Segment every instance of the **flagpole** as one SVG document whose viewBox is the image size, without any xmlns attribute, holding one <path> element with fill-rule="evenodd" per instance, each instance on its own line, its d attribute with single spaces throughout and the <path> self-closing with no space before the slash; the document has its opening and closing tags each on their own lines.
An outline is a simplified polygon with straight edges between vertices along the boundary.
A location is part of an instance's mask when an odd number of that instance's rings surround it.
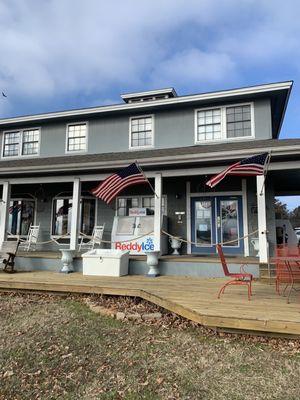
<svg viewBox="0 0 300 400">
<path fill-rule="evenodd" d="M 136 159 L 135 162 L 138 169 L 143 175 L 145 179 L 148 183 L 151 189 L 156 197 L 159 198 L 159 197 L 156 193 L 152 185 L 149 180 L 145 175 L 143 170 L 142 169 L 139 165 L 138 161 Z"/>
<path fill-rule="evenodd" d="M 269 164 L 270 164 L 271 156 L 271 150 L 269 150 L 268 155 L 267 161 L 266 163 L 266 167 L 264 173 L 264 179 L 261 189 L 260 196 L 262 196 L 264 188 L 265 188 L 265 183 L 268 170 Z"/>
</svg>

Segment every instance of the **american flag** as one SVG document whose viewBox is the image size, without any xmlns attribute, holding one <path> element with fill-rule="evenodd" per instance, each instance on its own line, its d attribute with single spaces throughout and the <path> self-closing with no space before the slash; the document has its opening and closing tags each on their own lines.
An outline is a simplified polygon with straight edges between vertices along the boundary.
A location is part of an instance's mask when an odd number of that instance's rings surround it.
<svg viewBox="0 0 300 400">
<path fill-rule="evenodd" d="M 124 189 L 130 186 L 137 184 L 149 182 L 141 170 L 136 163 L 132 163 L 127 167 L 112 175 L 107 178 L 91 191 L 92 194 L 106 202 L 108 204 Z"/>
<path fill-rule="evenodd" d="M 215 186 L 228 175 L 249 176 L 264 175 L 265 168 L 269 158 L 269 153 L 264 153 L 259 155 L 258 155 L 247 158 L 232 165 L 218 174 L 212 177 L 206 184 L 212 188 Z"/>
</svg>

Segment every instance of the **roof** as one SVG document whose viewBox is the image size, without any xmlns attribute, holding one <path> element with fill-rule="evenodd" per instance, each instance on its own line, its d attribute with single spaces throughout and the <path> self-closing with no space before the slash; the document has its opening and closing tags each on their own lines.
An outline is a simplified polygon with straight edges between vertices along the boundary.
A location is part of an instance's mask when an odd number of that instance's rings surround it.
<svg viewBox="0 0 300 400">
<path fill-rule="evenodd" d="M 137 159 L 142 167 L 146 169 L 154 168 L 175 167 L 202 165 L 220 165 L 228 163 L 229 160 L 237 160 L 266 151 L 272 151 L 272 159 L 276 158 L 285 157 L 300 159 L 300 139 L 269 139 L 263 140 L 239 141 L 235 142 L 174 148 L 110 153 L 78 155 L 68 155 L 57 157 L 37 158 L 0 161 L 0 175 L 9 175 L 34 173 L 36 174 L 53 172 L 60 173 L 100 171 L 112 171 L 125 166 Z"/>
<path fill-rule="evenodd" d="M 38 122 L 44 122 L 65 119 L 71 120 L 96 116 L 99 117 L 106 114 L 112 114 L 135 112 L 143 112 L 146 110 L 154 110 L 187 106 L 198 106 L 223 102 L 236 101 L 242 101 L 246 99 L 253 99 L 269 97 L 271 100 L 273 137 L 277 137 L 281 127 L 293 82 L 291 81 L 272 83 L 212 92 L 181 96 L 145 101 L 118 104 L 87 108 L 69 110 L 22 116 L 0 119 L 0 127 L 4 128 L 23 125 L 25 124 L 29 125 Z"/>
</svg>

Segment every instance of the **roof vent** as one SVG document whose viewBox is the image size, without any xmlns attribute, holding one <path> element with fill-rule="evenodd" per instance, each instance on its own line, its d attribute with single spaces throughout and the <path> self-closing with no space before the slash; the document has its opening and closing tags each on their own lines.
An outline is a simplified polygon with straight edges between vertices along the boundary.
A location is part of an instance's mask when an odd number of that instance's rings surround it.
<svg viewBox="0 0 300 400">
<path fill-rule="evenodd" d="M 121 98 L 127 103 L 133 103 L 142 102 L 153 101 L 171 98 L 177 97 L 177 94 L 174 88 L 165 88 L 167 89 L 162 89 L 149 91 L 141 92 L 130 93 L 121 95 Z"/>
</svg>

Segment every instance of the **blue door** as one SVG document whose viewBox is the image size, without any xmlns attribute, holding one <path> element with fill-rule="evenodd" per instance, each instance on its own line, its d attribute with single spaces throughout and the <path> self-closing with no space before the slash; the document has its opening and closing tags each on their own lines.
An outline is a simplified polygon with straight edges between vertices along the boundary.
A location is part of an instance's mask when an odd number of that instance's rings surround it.
<svg viewBox="0 0 300 400">
<path fill-rule="evenodd" d="M 243 235 L 242 196 L 214 196 L 212 197 L 199 197 L 191 199 L 191 222 L 192 232 L 191 236 L 194 243 L 192 246 L 192 253 L 205 254 L 215 254 L 216 250 L 215 243 L 220 243 L 225 254 L 244 254 L 244 240 L 239 240 Z"/>
</svg>

